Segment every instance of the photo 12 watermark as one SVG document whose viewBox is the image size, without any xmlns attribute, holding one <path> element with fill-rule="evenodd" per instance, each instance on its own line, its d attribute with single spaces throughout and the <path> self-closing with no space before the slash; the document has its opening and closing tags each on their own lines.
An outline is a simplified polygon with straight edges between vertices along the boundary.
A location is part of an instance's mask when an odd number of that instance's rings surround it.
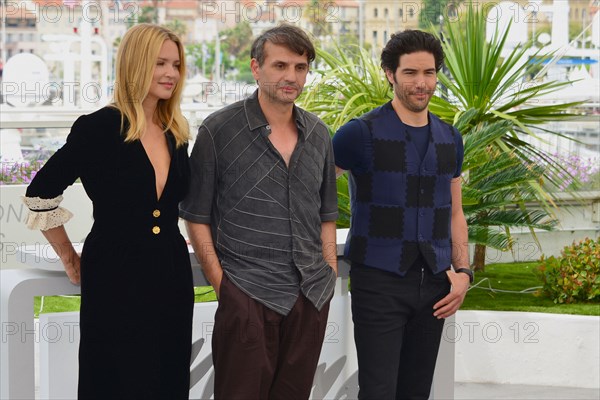
<svg viewBox="0 0 600 400">
<path fill-rule="evenodd" d="M 211 20 L 216 20 L 222 23 L 233 22 L 239 23 L 244 22 L 254 23 L 265 22 L 271 23 L 282 22 L 293 24 L 297 23 L 304 19 L 329 23 L 341 22 L 341 13 L 340 6 L 333 1 L 305 2 L 298 1 L 284 2 L 261 1 L 255 2 L 231 1 L 203 1 L 201 4 L 201 21 L 206 23 Z"/>
<path fill-rule="evenodd" d="M 3 0 L 2 5 L 3 11 L 5 18 L 23 20 L 32 19 L 38 24 L 42 22 L 52 24 L 76 24 L 82 21 L 92 24 L 99 24 L 105 21 L 115 22 L 130 21 L 134 21 L 141 14 L 141 7 L 139 2 L 135 1 L 114 1 L 106 0 L 96 1 L 82 0 L 71 2 L 61 0 L 45 1 L 7 0 Z"/>
<path fill-rule="evenodd" d="M 10 338 L 16 338 L 22 343 L 33 340 L 34 344 L 43 342 L 50 343 L 57 343 L 63 341 L 67 341 L 67 343 L 77 343 L 79 336 L 79 322 L 71 321 L 65 321 L 57 322 L 51 321 L 42 324 L 39 320 L 34 320 L 33 325 L 23 322 L 19 323 L 15 322 L 2 322 L 1 327 L 1 339 L 2 343 L 8 343 Z"/>
<path fill-rule="evenodd" d="M 538 323 L 534 322 L 524 322 L 526 323 L 515 322 L 509 325 L 493 321 L 483 323 L 478 321 L 465 321 L 460 323 L 452 322 L 446 322 L 443 331 L 442 340 L 451 343 L 456 343 L 460 341 L 466 341 L 471 344 L 480 343 L 486 343 L 491 344 L 508 341 L 516 344 L 520 343 L 527 344 L 536 344 L 540 341 L 539 336 L 540 328 Z"/>
</svg>

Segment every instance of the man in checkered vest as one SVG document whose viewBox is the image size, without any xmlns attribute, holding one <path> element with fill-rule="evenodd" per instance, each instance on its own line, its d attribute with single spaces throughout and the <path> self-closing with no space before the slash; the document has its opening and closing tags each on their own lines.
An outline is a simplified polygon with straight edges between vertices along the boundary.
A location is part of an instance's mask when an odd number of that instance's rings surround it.
<svg viewBox="0 0 600 400">
<path fill-rule="evenodd" d="M 437 73 L 442 67 L 444 56 L 440 41 L 423 31 L 408 30 L 393 35 L 382 52 L 381 65 L 394 92 L 393 100 L 350 122 L 340 128 L 333 138 L 335 158 L 338 174 L 348 171 L 352 213 L 350 233 L 347 240 L 345 255 L 351 263 L 352 309 L 359 369 L 359 399 L 425 399 L 429 397 L 444 320 L 455 313 L 461 305 L 473 276 L 469 268 L 467 224 L 462 209 L 461 186 L 461 170 L 463 159 L 463 145 L 460 133 L 428 111 L 428 105 L 437 85 Z"/>
</svg>

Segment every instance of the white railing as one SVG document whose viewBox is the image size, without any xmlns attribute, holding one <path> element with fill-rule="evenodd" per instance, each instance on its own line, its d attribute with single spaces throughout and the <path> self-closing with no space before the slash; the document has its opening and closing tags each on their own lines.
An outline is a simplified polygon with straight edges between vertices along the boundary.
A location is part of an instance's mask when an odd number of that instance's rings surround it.
<svg viewBox="0 0 600 400">
<path fill-rule="evenodd" d="M 70 128 L 75 120 L 82 115 L 92 113 L 95 109 L 68 108 L 58 107 L 17 108 L 8 106 L 5 104 L 0 104 L 0 129 L 11 129 Z M 188 104 L 183 104 L 181 108 L 189 123 L 192 133 L 195 133 L 198 127 L 207 116 L 221 108 L 222 105 L 215 106 L 208 103 L 192 103 Z"/>
</svg>

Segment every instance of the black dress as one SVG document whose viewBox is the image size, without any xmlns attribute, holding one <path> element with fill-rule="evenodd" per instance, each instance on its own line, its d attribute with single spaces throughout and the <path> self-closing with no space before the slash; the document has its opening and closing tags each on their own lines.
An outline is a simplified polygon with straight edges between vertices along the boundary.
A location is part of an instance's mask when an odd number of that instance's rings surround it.
<svg viewBox="0 0 600 400">
<path fill-rule="evenodd" d="M 82 399 L 94 398 L 101 399 L 188 399 L 189 393 L 190 357 L 192 336 L 193 286 L 191 268 L 187 246 L 178 229 L 178 204 L 186 194 L 189 178 L 187 146 L 176 148 L 174 137 L 168 132 L 167 137 L 171 154 L 171 162 L 167 181 L 161 197 L 157 199 L 154 169 L 140 141 L 124 143 L 119 110 L 107 107 L 92 114 L 81 117 L 75 122 L 64 146 L 53 155 L 28 187 L 26 196 L 50 199 L 58 196 L 79 177 L 93 204 L 94 225 L 85 241 L 81 258 L 81 289 L 79 371 L 78 396 Z"/>
</svg>

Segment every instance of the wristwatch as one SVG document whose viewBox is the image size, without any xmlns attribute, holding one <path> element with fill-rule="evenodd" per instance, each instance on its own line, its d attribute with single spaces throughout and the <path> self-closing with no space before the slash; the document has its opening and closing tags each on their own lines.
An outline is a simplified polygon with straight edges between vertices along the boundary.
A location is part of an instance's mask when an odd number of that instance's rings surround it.
<svg viewBox="0 0 600 400">
<path fill-rule="evenodd" d="M 455 269 L 456 274 L 457 273 L 464 273 L 468 275 L 469 277 L 469 282 L 472 283 L 473 283 L 474 279 L 474 273 L 472 269 L 468 268 L 459 268 Z"/>
</svg>

